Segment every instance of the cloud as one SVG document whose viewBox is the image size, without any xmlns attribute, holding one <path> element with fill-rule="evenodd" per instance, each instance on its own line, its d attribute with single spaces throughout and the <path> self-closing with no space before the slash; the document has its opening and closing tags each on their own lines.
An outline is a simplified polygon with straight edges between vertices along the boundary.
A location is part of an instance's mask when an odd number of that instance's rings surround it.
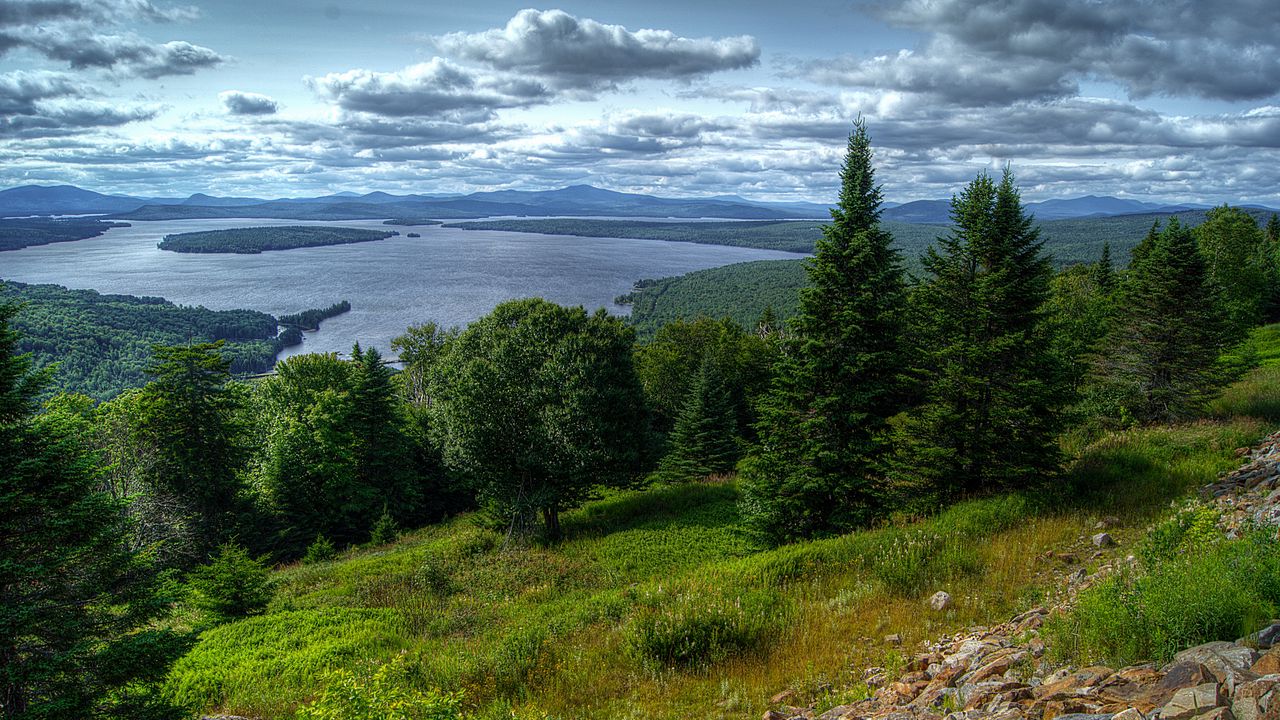
<svg viewBox="0 0 1280 720">
<path fill-rule="evenodd" d="M 278 112 L 278 103 L 268 96 L 255 93 L 230 90 L 219 93 L 219 98 L 230 115 L 270 115 Z"/>
<path fill-rule="evenodd" d="M 760 49 L 756 40 L 748 36 L 691 39 L 679 36 L 667 30 L 644 29 L 631 31 L 620 25 L 610 25 L 586 18 L 578 18 L 560 10 L 542 11 L 527 9 L 519 12 L 502 28 L 476 33 L 450 33 L 433 39 L 434 44 L 445 54 L 500 70 L 518 72 L 539 77 L 554 87 L 596 91 L 614 87 L 619 83 L 642 78 L 687 79 L 722 71 L 751 67 L 759 61 Z"/>
<path fill-rule="evenodd" d="M 122 27 L 139 22 L 167 22 L 192 19 L 198 15 L 195 9 L 187 7 L 165 8 L 143 0 L 105 0 L 89 3 L 66 0 L 0 0 L 0 55 L 19 48 L 27 48 L 49 59 L 66 63 L 72 69 L 109 69 L 118 75 L 151 79 L 174 75 L 186 75 L 224 63 L 228 59 L 211 49 L 180 40 L 157 43 Z"/>
<path fill-rule="evenodd" d="M 879 8 L 880 17 L 889 23 L 928 35 L 921 48 L 864 59 L 850 56 L 813 62 L 803 66 L 809 77 L 821 83 L 927 93 L 961 104 L 976 105 L 1071 96 L 1082 79 L 1115 83 L 1135 99 L 1156 96 L 1197 97 L 1232 101 L 1264 99 L 1280 93 L 1280 37 L 1273 31 L 1280 23 L 1280 4 L 1255 0 L 1225 0 L 1211 4 L 1194 0 L 1171 0 L 1155 5 L 1146 0 L 977 0 L 907 0 Z"/>
<path fill-rule="evenodd" d="M 86 99 L 92 92 L 91 88 L 80 81 L 64 73 L 45 71 L 14 71 L 0 74 L 0 137 L 37 137 L 62 135 L 90 128 L 111 127 L 155 117 L 158 112 L 155 108 L 108 103 Z"/>
<path fill-rule="evenodd" d="M 356 69 L 305 80 L 313 89 L 345 110 L 394 117 L 430 117 L 458 122 L 482 122 L 490 119 L 496 109 L 523 107 L 549 102 L 554 96 L 553 92 L 539 82 L 517 77 L 487 74 L 457 65 L 441 58 L 429 60 L 394 72 L 380 72 Z"/>
</svg>

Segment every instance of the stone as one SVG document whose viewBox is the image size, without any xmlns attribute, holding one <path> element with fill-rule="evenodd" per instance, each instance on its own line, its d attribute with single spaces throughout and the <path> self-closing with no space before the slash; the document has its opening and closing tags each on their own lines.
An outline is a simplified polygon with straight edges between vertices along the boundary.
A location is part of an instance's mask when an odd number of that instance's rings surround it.
<svg viewBox="0 0 1280 720">
<path fill-rule="evenodd" d="M 1114 715 L 1112 720 L 1147 720 L 1147 719 L 1143 712 L 1135 708 L 1129 708 Z"/>
<path fill-rule="evenodd" d="M 952 596 L 948 593 L 944 591 L 939 591 L 930 598 L 929 603 L 930 607 L 935 611 L 941 612 L 951 607 L 953 603 Z"/>
<path fill-rule="evenodd" d="M 1164 677 L 1157 683 L 1157 688 L 1167 690 L 1177 690 L 1216 681 L 1216 678 L 1210 670 L 1199 662 L 1175 662 L 1163 669 Z"/>
<path fill-rule="evenodd" d="M 795 690 L 789 689 L 778 693 L 771 697 L 768 704 L 775 705 L 779 705 L 792 699 L 796 694 Z"/>
<path fill-rule="evenodd" d="M 772 710 L 767 710 L 762 717 L 762 720 L 789 720 L 788 716 L 782 713 Z"/>
<path fill-rule="evenodd" d="M 1232 692 L 1238 683 L 1256 679 L 1256 675 L 1250 669 L 1260 656 L 1253 649 L 1225 641 L 1216 641 L 1187 649 L 1175 655 L 1174 662 L 1197 662 L 1209 669 L 1219 683 L 1227 684 L 1227 693 Z"/>
<path fill-rule="evenodd" d="M 1094 666 L 1071 673 L 1053 682 L 1047 682 L 1036 689 L 1035 696 L 1039 699 L 1057 699 L 1063 697 L 1078 696 L 1095 689 L 1100 683 L 1114 673 L 1110 668 L 1099 666 Z"/>
<path fill-rule="evenodd" d="M 1226 707 L 1219 707 L 1202 714 L 1195 717 L 1194 720 L 1236 720 L 1230 708 Z"/>
<path fill-rule="evenodd" d="M 860 717 L 858 705 L 840 705 L 830 709 L 818 716 L 817 720 L 854 720 Z"/>
<path fill-rule="evenodd" d="M 1186 688 L 1178 690 L 1160 712 L 1160 720 L 1190 720 L 1224 704 L 1224 698 L 1221 688 L 1215 683 L 1208 683 Z"/>
<path fill-rule="evenodd" d="M 1113 720 L 1114 714 L 1099 714 L 1077 713 L 1070 713 L 1056 716 L 1056 720 Z"/>
<path fill-rule="evenodd" d="M 1259 676 L 1263 676 L 1275 674 L 1280 674 L 1280 648 L 1274 648 L 1262 655 L 1251 667 L 1251 672 Z"/>
<path fill-rule="evenodd" d="M 1273 622 L 1270 626 L 1237 641 L 1237 644 L 1245 645 L 1256 648 L 1260 650 L 1268 650 L 1280 643 L 1280 622 Z"/>
<path fill-rule="evenodd" d="M 1112 547 L 1116 545 L 1115 541 L 1109 533 L 1102 532 L 1092 536 L 1092 542 L 1095 547 Z"/>
<path fill-rule="evenodd" d="M 1280 675 L 1272 675 L 1253 681 L 1243 683 L 1237 687 L 1233 696 L 1231 707 L 1236 720 L 1275 720 L 1280 714 Z"/>
<path fill-rule="evenodd" d="M 892 645 L 902 645 L 902 639 L 901 634 L 892 634 L 886 635 L 884 639 L 885 643 Z"/>
</svg>

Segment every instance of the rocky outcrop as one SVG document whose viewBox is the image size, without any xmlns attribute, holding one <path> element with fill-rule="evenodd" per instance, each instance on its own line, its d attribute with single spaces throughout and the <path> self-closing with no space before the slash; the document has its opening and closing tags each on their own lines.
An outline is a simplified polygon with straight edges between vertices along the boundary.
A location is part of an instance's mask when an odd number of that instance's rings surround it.
<svg viewBox="0 0 1280 720">
<path fill-rule="evenodd" d="M 1036 607 L 992 628 L 977 628 L 927 644 L 908 661 L 905 674 L 891 679 L 881 668 L 869 668 L 862 677 L 873 693 L 869 699 L 817 713 L 814 709 L 780 706 L 765 713 L 764 720 L 1280 720 L 1280 621 L 1236 642 L 1214 642 L 1184 650 L 1165 666 L 1141 665 L 1117 669 L 1105 667 L 1054 667 L 1045 656 L 1045 646 L 1038 631 L 1051 612 L 1068 610 L 1080 590 L 1133 559 L 1103 561 L 1094 576 L 1080 570 L 1065 577 L 1061 602 L 1052 608 Z M 1255 448 L 1237 451 L 1246 464 L 1203 489 L 1203 495 L 1223 512 L 1223 530 L 1231 536 L 1247 523 L 1265 523 L 1280 526 L 1280 436 L 1277 432 Z M 1093 548 L 1110 548 L 1116 543 L 1107 532 L 1091 537 Z M 928 601 L 935 611 L 952 599 L 941 591 Z M 1107 517 L 1095 528 L 1103 532 L 1117 523 Z M 774 697 L 775 703 L 793 696 L 784 693 Z"/>
</svg>

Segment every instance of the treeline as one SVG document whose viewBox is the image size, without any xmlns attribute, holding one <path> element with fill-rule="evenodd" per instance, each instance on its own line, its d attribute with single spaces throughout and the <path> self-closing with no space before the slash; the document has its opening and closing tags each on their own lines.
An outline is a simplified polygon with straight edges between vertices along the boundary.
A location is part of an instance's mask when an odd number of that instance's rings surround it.
<svg viewBox="0 0 1280 720">
<path fill-rule="evenodd" d="M 630 321 L 641 338 L 651 338 L 661 327 L 681 319 L 694 319 L 699 317 L 730 318 L 745 329 L 754 328 L 765 308 L 772 308 L 780 318 L 789 319 L 798 312 L 800 291 L 808 283 L 804 260 L 764 260 L 741 263 L 698 271 L 675 277 L 642 280 L 636 283 L 632 292 L 614 299 L 617 304 L 631 305 Z"/>
<path fill-rule="evenodd" d="M 343 300 L 326 308 L 320 309 L 310 309 L 297 313 L 278 316 L 279 325 L 297 328 L 301 330 L 313 331 L 318 329 L 321 321 L 346 313 L 352 309 L 349 301 Z"/>
<path fill-rule="evenodd" d="M 98 236 L 113 228 L 130 227 L 130 223 L 104 221 L 95 219 L 75 218 L 58 219 L 50 218 L 13 218 L 0 220 L 0 251 L 14 250 L 26 247 L 79 240 Z"/>
<path fill-rule="evenodd" d="M 256 254 L 260 252 L 356 243 L 380 240 L 399 235 L 399 231 L 381 231 L 356 228 L 309 226 L 266 226 L 262 227 L 237 228 L 166 235 L 157 246 L 159 249 L 183 253 L 221 253 Z"/>
</svg>

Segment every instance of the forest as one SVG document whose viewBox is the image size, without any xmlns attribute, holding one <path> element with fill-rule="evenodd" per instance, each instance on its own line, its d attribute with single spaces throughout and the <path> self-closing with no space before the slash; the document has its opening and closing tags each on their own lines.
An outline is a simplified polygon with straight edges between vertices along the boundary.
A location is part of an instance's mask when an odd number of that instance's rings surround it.
<svg viewBox="0 0 1280 720">
<path fill-rule="evenodd" d="M 382 231 L 341 227 L 301 226 L 266 226 L 262 227 L 237 228 L 166 235 L 156 247 L 160 249 L 183 253 L 221 253 L 256 254 L 261 252 L 357 243 L 380 240 L 399 235 L 398 231 Z"/>
<path fill-rule="evenodd" d="M 105 221 L 95 219 L 77 218 L 58 219 L 57 218 L 8 218 L 0 219 L 0 251 L 11 250 L 34 246 L 85 239 L 99 236 L 111 228 L 130 227 L 129 223 Z"/>
<path fill-rule="evenodd" d="M 18 310 L 12 321 L 21 338 L 19 345 L 21 352 L 33 354 L 35 368 L 49 368 L 54 373 L 47 390 L 80 393 L 97 400 L 107 400 L 130 388 L 142 387 L 148 380 L 146 369 L 154 347 L 197 342 L 225 341 L 218 352 L 229 361 L 228 371 L 235 375 L 263 373 L 271 369 L 280 350 L 303 341 L 298 329 L 313 329 L 322 320 L 350 309 L 346 300 L 323 310 L 310 310 L 277 319 L 268 314 L 249 310 L 214 311 L 201 307 L 179 306 L 162 298 L 104 294 L 91 290 L 72 290 L 54 285 L 30 285 L 7 281 L 0 284 L 0 301 L 15 304 Z M 280 325 L 286 329 L 277 335 Z"/>
<path fill-rule="evenodd" d="M 980 174 L 952 199 L 953 225 L 922 253 L 915 277 L 881 214 L 868 129 L 860 120 L 849 138 L 838 205 L 804 268 L 790 321 L 768 307 L 746 327 L 730 316 L 670 319 L 643 339 L 621 318 L 533 298 L 508 301 L 465 328 L 414 325 L 392 343 L 404 370 L 392 372 L 374 348 L 291 357 L 258 382 L 235 381 L 226 341 L 156 344 L 142 367 L 147 383 L 103 402 L 77 394 L 45 395 L 51 377 L 27 354 L 20 306 L 0 303 L 0 467 L 0 496 L 14 500 L 0 521 L 2 679 L 6 718 L 183 717 L 211 710 L 296 719 L 579 717 L 616 717 L 623 708 L 680 700 L 677 685 L 720 707 L 757 710 L 729 681 L 747 683 L 749 659 L 791 640 L 780 662 L 801 663 L 828 652 L 850 609 L 868 598 L 908 616 L 939 577 L 974 593 L 1015 592 L 1010 578 L 1027 562 L 993 566 L 976 544 L 1030 524 L 1074 537 L 1078 530 L 1049 513 L 1117 508 L 1116 475 L 1136 484 L 1133 502 L 1161 507 L 1218 469 L 1262 422 L 1235 418 L 1222 427 L 1202 423 L 1277 344 L 1268 323 L 1280 316 L 1280 223 L 1223 205 L 1194 227 L 1163 216 L 1116 243 L 1131 247 L 1129 263 L 1116 262 L 1106 240 L 1088 261 L 1058 267 L 1023 204 L 1013 173 Z M 1274 615 L 1280 595 L 1228 607 L 1231 631 Z M 1182 452 L 1201 462 L 1172 488 L 1149 459 Z M 1275 538 L 1249 537 L 1235 546 L 1280 569 Z M 223 334 L 274 332 L 275 318 L 246 314 Z M 729 271 L 750 278 L 794 268 L 774 264 Z M 124 306 L 171 308 L 160 300 L 135 299 Z M 991 595 L 1000 612 L 1023 599 Z M 692 709 L 664 707 L 660 715 L 688 717 Z M 804 691 L 835 687 L 825 674 Z"/>
</svg>

